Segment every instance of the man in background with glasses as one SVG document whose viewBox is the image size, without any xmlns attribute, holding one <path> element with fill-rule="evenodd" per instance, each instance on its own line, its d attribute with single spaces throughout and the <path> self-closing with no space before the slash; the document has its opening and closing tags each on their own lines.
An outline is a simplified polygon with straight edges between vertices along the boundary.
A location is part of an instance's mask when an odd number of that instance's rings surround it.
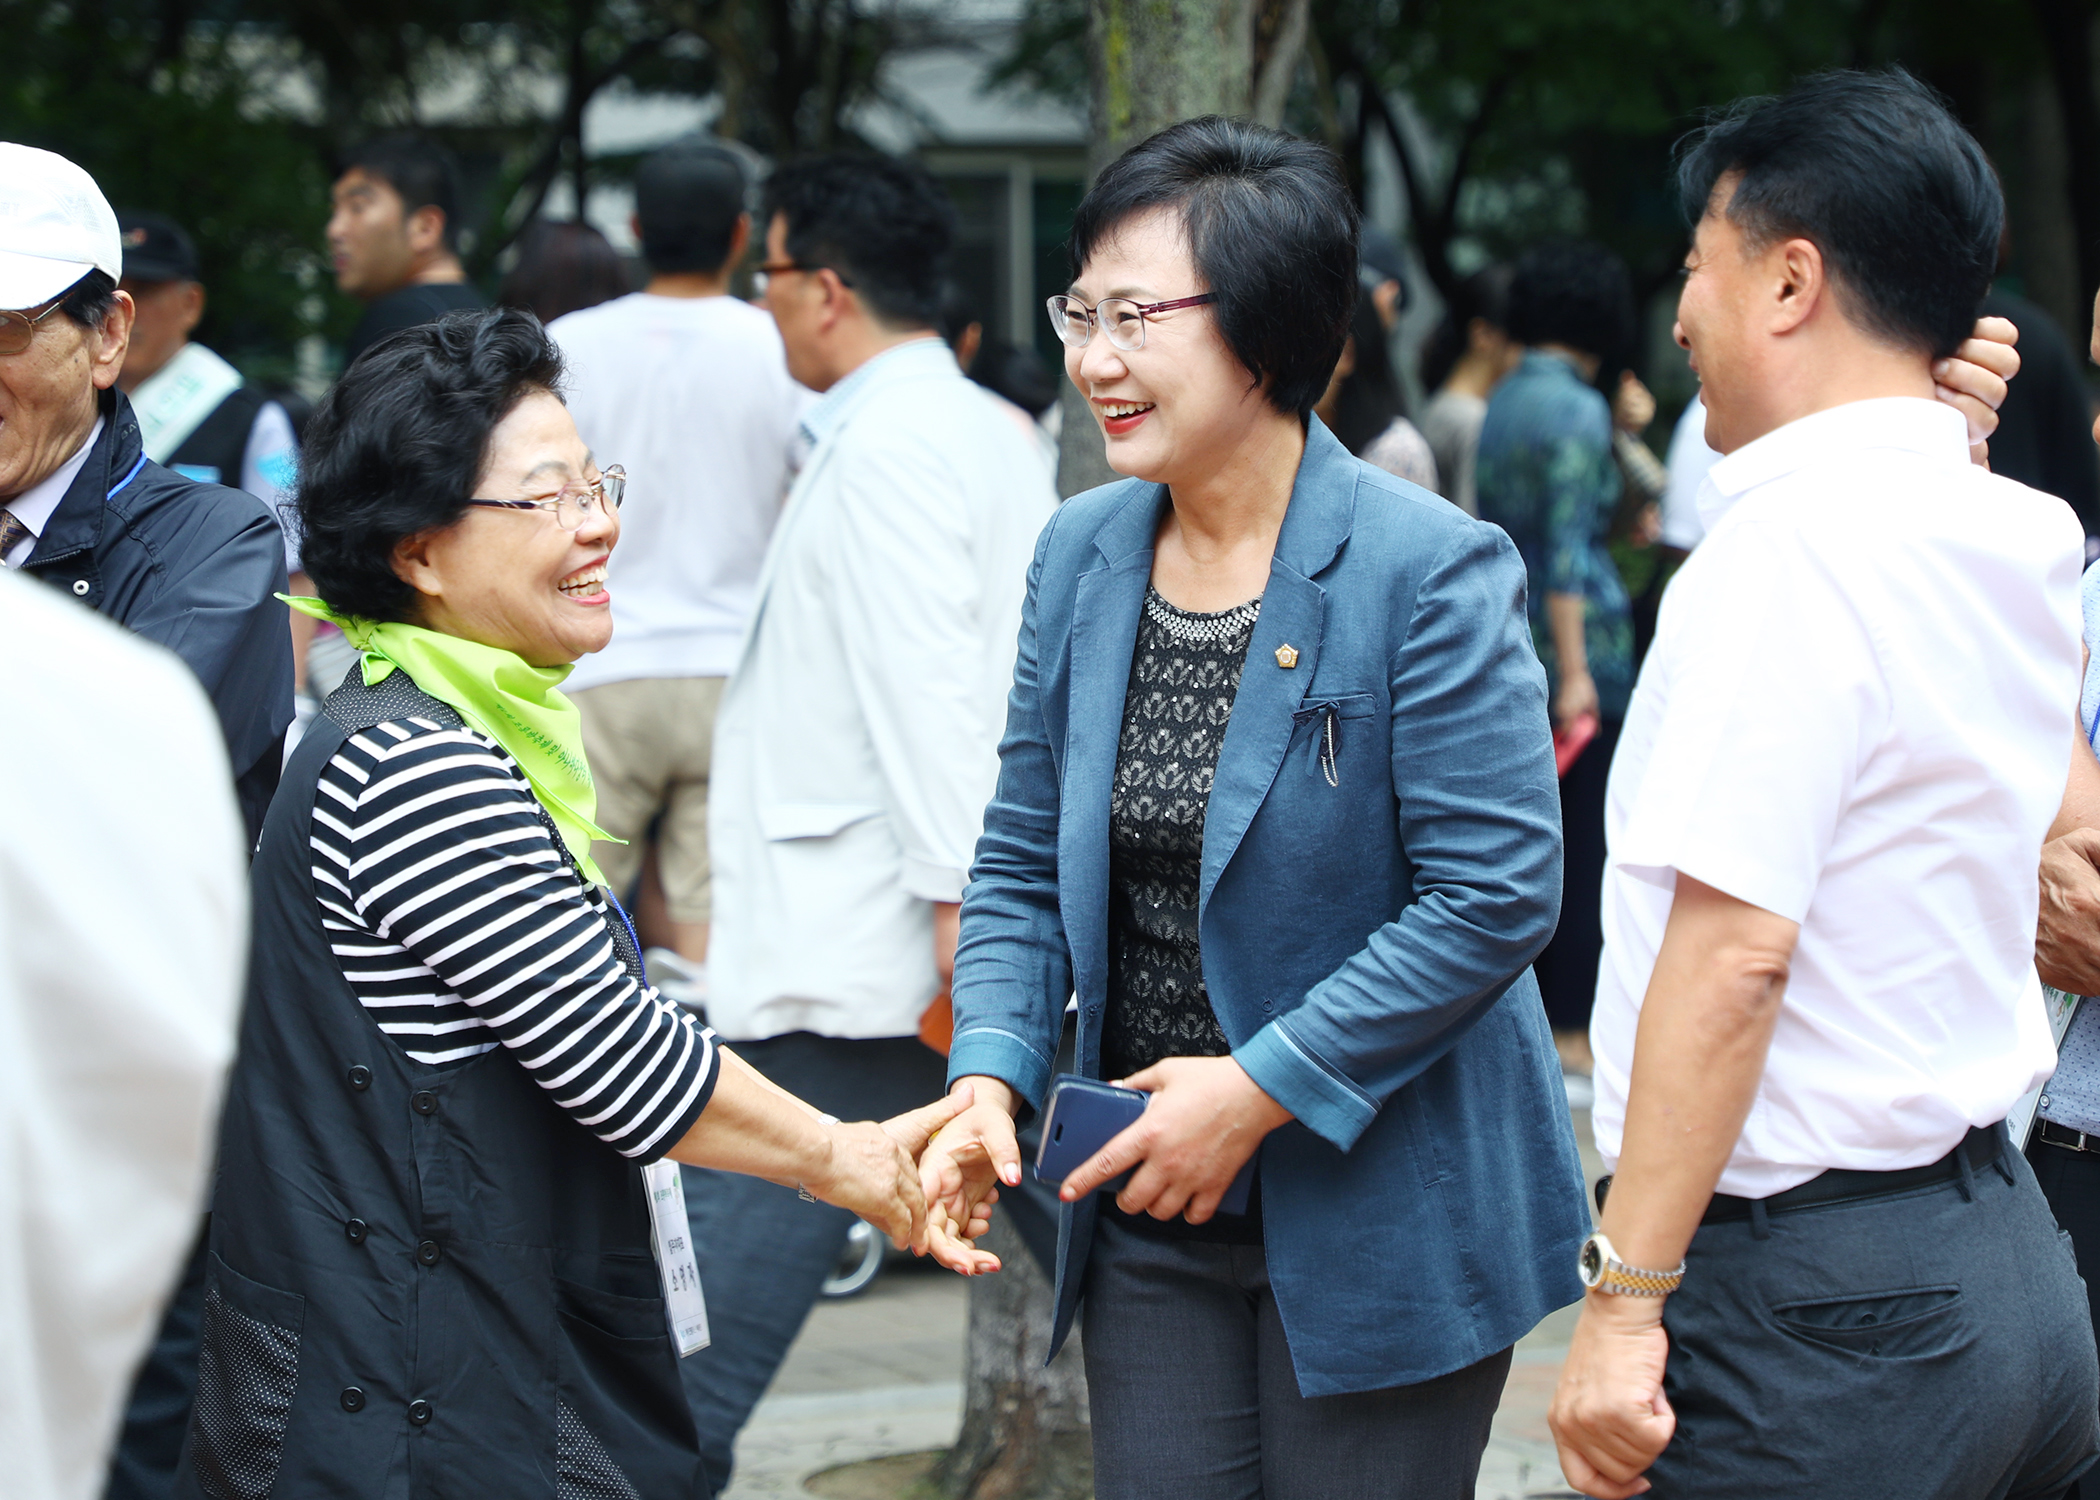
<svg viewBox="0 0 2100 1500">
<path fill-rule="evenodd" d="M 117 386 L 133 326 L 134 300 L 116 285 L 124 270 L 118 219 L 90 175 L 62 156 L 0 142 L 0 565 L 37 580 L 179 656 L 200 681 L 217 714 L 251 851 L 278 779 L 284 734 L 292 718 L 292 646 L 286 610 L 274 597 L 287 583 L 282 533 L 264 503 L 241 491 L 194 482 L 148 459 L 130 402 Z M 169 1492 L 195 1384 L 197 1322 L 202 1304 L 201 1245 L 135 1385 L 114 1460 L 112 1499 Z M 43 822 L 53 845 L 92 837 L 93 810 L 50 799 L 34 781 L 12 787 L 9 820 Z M 136 756 L 140 774 L 163 779 L 169 770 L 156 744 L 140 743 Z M 119 920 L 102 932 L 105 944 L 120 949 L 144 940 Z M 114 1200 L 105 1207 L 120 1223 L 135 1205 Z M 38 934 L 9 932 L 7 942 L 34 941 Z M 165 793 L 188 795 L 178 776 Z M 20 642 L 17 651 L 41 651 L 42 642 Z"/>
<path fill-rule="evenodd" d="M 719 1035 L 756 1068 L 822 1110 L 848 1118 L 886 1117 L 945 1091 L 944 1058 L 920 1040 L 922 1021 L 949 984 L 962 888 L 994 783 L 1032 547 L 1056 500 L 1033 443 L 959 367 L 935 330 L 954 234 L 954 210 L 924 170 L 886 159 L 829 157 L 783 166 L 766 188 L 763 293 L 795 380 L 823 394 L 800 423 L 808 449 L 760 573 L 754 612 L 720 708 L 714 748 L 710 841 L 715 875 L 708 1014 Z M 842 1248 L 852 1217 L 758 1180 L 687 1169 L 686 1190 L 715 1342 L 682 1363 L 711 1486 L 726 1489 L 734 1438 L 794 1338 Z"/>
</svg>

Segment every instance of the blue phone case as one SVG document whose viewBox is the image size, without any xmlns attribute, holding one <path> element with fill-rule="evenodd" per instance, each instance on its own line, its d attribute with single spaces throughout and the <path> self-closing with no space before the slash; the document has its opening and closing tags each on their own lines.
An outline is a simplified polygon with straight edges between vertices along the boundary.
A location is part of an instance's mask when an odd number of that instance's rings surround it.
<svg viewBox="0 0 2100 1500">
<path fill-rule="evenodd" d="M 1142 1115 L 1150 1096 L 1145 1093 L 1070 1074 L 1055 1075 L 1046 1099 L 1041 1138 L 1034 1166 L 1036 1179 L 1054 1188 Z M 1243 1167 L 1220 1201 L 1219 1213 L 1245 1214 L 1249 1201 L 1258 1152 Z M 1129 1172 L 1101 1186 L 1113 1195 L 1128 1184 Z"/>
</svg>

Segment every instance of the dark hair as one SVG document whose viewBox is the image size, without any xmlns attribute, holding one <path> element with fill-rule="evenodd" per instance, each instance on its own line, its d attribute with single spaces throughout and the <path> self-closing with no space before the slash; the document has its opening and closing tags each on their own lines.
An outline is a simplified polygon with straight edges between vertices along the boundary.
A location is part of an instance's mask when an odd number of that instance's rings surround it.
<svg viewBox="0 0 2100 1500">
<path fill-rule="evenodd" d="M 627 264 L 602 233 L 587 223 L 536 220 L 520 236 L 517 261 L 503 279 L 496 300 L 499 305 L 525 309 L 547 324 L 559 316 L 621 297 L 633 289 Z"/>
<path fill-rule="evenodd" d="M 403 538 L 451 524 L 464 514 L 485 463 L 491 431 L 526 394 L 542 390 L 558 394 L 563 367 L 559 351 L 535 316 L 516 308 L 461 311 L 390 334 L 360 356 L 321 401 L 305 431 L 297 496 L 302 563 L 321 597 L 339 612 L 381 620 L 408 619 L 415 591 L 393 571 L 393 550 Z"/>
<path fill-rule="evenodd" d="M 1477 318 L 1497 330 L 1507 333 L 1509 288 L 1513 273 L 1511 266 L 1498 263 L 1475 273 L 1462 281 L 1420 354 L 1419 371 L 1423 389 L 1432 393 L 1442 387 L 1469 348 L 1471 323 Z"/>
<path fill-rule="evenodd" d="M 1355 455 L 1362 452 L 1405 413 L 1405 401 L 1392 364 L 1385 326 L 1373 302 L 1362 298 L 1352 319 L 1350 334 L 1355 350 L 1355 365 L 1337 393 L 1332 429 L 1337 439 Z"/>
<path fill-rule="evenodd" d="M 59 305 L 65 317 L 83 329 L 91 331 L 100 328 L 116 305 L 117 283 L 100 269 L 92 269 L 61 294 Z"/>
<path fill-rule="evenodd" d="M 456 160 L 447 149 L 426 137 L 410 134 L 394 134 L 367 141 L 349 151 L 341 160 L 337 176 L 356 168 L 392 187 L 403 203 L 404 217 L 428 206 L 439 210 L 443 220 L 443 238 L 446 249 L 457 251 L 459 222 L 459 175 Z"/>
<path fill-rule="evenodd" d="M 1755 247 L 1798 235 L 1820 249 L 1841 306 L 1855 325 L 1898 346 L 1947 356 L 1967 337 L 1995 271 L 2004 215 L 2001 187 L 1983 150 L 1934 91 L 1899 68 L 1885 73 L 1834 71 L 1807 78 L 1783 97 L 1743 100 L 1679 145 L 1678 180 L 1683 209 L 1694 226 L 1707 211 L 1717 182 L 1731 173 L 1741 174 L 1725 213 Z"/>
<path fill-rule="evenodd" d="M 1622 258 L 1595 242 L 1559 239 L 1545 242 L 1525 253 L 1516 264 L 1509 288 L 1507 333 L 1526 346 L 1553 343 L 1602 358 L 1616 354 L 1631 343 L 1636 329 L 1631 277 Z"/>
<path fill-rule="evenodd" d="M 635 176 L 635 207 L 644 257 L 658 273 L 718 272 L 727 260 L 738 220 L 745 210 L 747 182 L 743 163 L 729 150 L 695 142 L 673 143 L 643 160 Z"/>
<path fill-rule="evenodd" d="M 1093 251 L 1133 217 L 1160 208 L 1179 214 L 1197 272 L 1215 299 L 1214 310 L 1223 339 L 1278 411 L 1304 416 L 1322 396 L 1347 336 L 1358 293 L 1357 245 L 1360 215 L 1334 156 L 1326 148 L 1248 121 L 1209 116 L 1175 124 L 1133 147 L 1105 169 L 1077 208 L 1069 245 L 1075 280 Z"/>
<path fill-rule="evenodd" d="M 924 168 L 885 157 L 837 154 L 788 163 L 775 171 L 765 189 L 765 222 L 784 215 L 788 257 L 799 265 L 833 268 L 878 320 L 895 327 L 932 327 L 937 323 L 955 229 L 955 212 L 945 192 Z"/>
<path fill-rule="evenodd" d="M 1008 400 L 1036 419 L 1057 402 L 1058 383 L 1035 350 L 986 334 L 967 374 L 972 381 Z"/>
</svg>

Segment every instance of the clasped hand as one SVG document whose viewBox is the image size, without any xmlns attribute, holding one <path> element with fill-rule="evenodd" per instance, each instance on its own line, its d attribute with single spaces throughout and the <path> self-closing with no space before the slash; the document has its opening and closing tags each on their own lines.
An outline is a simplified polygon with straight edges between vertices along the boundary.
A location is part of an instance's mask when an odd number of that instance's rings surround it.
<svg viewBox="0 0 2100 1500">
<path fill-rule="evenodd" d="M 989 1226 L 981 1214 L 952 1217 L 925 1195 L 917 1164 L 935 1133 L 973 1105 L 973 1092 L 961 1084 L 949 1096 L 881 1123 L 866 1121 L 832 1125 L 825 1168 L 802 1186 L 814 1197 L 853 1212 L 889 1236 L 894 1247 L 933 1257 L 939 1264 L 965 1275 L 999 1267 L 996 1258 L 974 1250 L 972 1241 Z M 997 1196 L 985 1195 L 985 1208 Z"/>
<path fill-rule="evenodd" d="M 1208 1221 L 1237 1174 L 1269 1132 L 1292 1118 L 1229 1057 L 1168 1059 L 1119 1082 L 1153 1096 L 1142 1117 L 1066 1178 L 1059 1191 L 1062 1201 L 1072 1202 L 1127 1171 L 1136 1171 L 1115 1201 L 1124 1212 L 1168 1219 L 1185 1214 L 1192 1224 Z M 982 1224 L 986 1207 L 997 1199 L 997 1185 L 1018 1186 L 1023 1168 L 1013 1120 L 1017 1099 L 1012 1089 L 997 1079 L 958 1079 L 956 1091 L 972 1090 L 973 1102 L 940 1128 L 920 1160 L 921 1180 L 930 1210 L 950 1223 Z"/>
</svg>

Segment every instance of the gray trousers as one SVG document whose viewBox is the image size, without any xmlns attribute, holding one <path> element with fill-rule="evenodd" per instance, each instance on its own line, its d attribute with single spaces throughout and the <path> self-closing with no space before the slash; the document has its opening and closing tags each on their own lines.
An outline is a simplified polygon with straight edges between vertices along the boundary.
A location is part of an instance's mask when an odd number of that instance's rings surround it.
<svg viewBox="0 0 2100 1500">
<path fill-rule="evenodd" d="M 1083 1302 L 1083 1350 L 1089 1388 L 1096 1500 L 1473 1500 L 1478 1470 L 1512 1359 L 1509 1350 L 1432 1381 L 1355 1394 L 1306 1399 L 1299 1389 L 1261 1248 L 1162 1239 L 1115 1224 L 1104 1214 L 1097 1222 Z"/>
<path fill-rule="evenodd" d="M 2059 1232 L 2025 1159 L 2007 1148 L 1995 1168 L 1910 1192 L 1703 1226 L 1692 1240 L 1685 1283 L 1664 1308 L 1670 1347 L 1664 1390 L 1678 1417 L 1674 1439 L 1649 1474 L 1654 1500 L 1766 1500 L 1774 1496 L 1841 1496 L 1848 1500 L 2054 1500 L 2100 1454 L 2100 1377 L 2087 1301 L 2067 1237 Z"/>
</svg>

